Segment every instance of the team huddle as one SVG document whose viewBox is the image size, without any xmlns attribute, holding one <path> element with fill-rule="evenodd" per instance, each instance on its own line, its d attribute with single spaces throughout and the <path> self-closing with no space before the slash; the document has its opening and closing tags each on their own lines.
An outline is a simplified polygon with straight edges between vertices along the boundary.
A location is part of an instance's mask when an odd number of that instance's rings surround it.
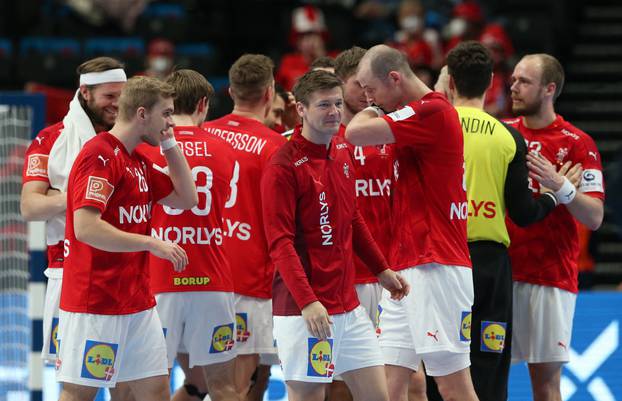
<svg viewBox="0 0 622 401">
<path fill-rule="evenodd" d="M 104 56 L 79 65 L 80 86 L 63 121 L 42 130 L 27 150 L 23 172 L 22 213 L 27 220 L 45 220 L 48 254 L 43 359 L 56 365 L 57 380 L 63 384 L 60 400 L 92 400 L 100 387 L 110 388 L 113 400 L 170 400 L 168 377 L 176 359 L 186 374 L 185 385 L 174 393 L 172 400 L 260 400 L 272 365 L 281 364 L 290 400 L 506 400 L 510 361 L 529 363 L 534 400 L 560 400 L 560 366 L 568 361 L 577 284 L 578 241 L 576 221 L 595 231 L 603 220 L 604 186 L 600 156 L 592 139 L 553 111 L 564 83 L 563 69 L 554 57 L 544 54 L 526 55 L 514 69 L 511 92 L 516 119 L 502 122 L 483 112 L 485 94 L 492 78 L 492 61 L 487 50 L 477 42 L 464 42 L 451 51 L 434 92 L 415 76 L 402 52 L 380 44 L 368 50 L 354 47 L 335 57 L 335 71 L 313 70 L 300 77 L 292 89 L 299 123 L 286 137 L 266 126 L 275 97 L 272 61 L 264 55 L 242 55 L 229 69 L 229 93 L 235 106 L 229 115 L 205 122 L 214 88 L 200 73 L 179 69 L 163 80 L 139 76 L 127 79 L 121 62 Z"/>
</svg>

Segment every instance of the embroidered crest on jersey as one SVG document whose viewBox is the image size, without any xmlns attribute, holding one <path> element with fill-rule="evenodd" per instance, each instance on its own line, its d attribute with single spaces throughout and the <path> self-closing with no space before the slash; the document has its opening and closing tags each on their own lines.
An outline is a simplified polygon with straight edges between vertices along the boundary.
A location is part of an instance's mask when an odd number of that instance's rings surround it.
<svg viewBox="0 0 622 401">
<path fill-rule="evenodd" d="M 48 178 L 48 173 L 48 155 L 40 154 L 32 154 L 28 156 L 28 165 L 26 173 L 27 176 L 36 176 Z"/>
<path fill-rule="evenodd" d="M 117 145 L 114 150 L 114 155 L 117 156 L 120 151 L 120 149 Z"/>
<path fill-rule="evenodd" d="M 108 343 L 90 340 L 86 340 L 81 376 L 85 378 L 109 381 L 111 380 L 115 373 L 114 365 L 115 363 L 118 344 Z"/>
<path fill-rule="evenodd" d="M 108 182 L 108 180 L 104 178 L 95 176 L 89 176 L 88 181 L 85 198 L 91 200 L 98 201 L 106 205 L 112 194 L 114 190 L 114 186 Z"/>
<path fill-rule="evenodd" d="M 349 165 L 346 163 L 344 163 L 343 167 L 344 175 L 347 177 L 345 178 L 350 178 L 349 169 Z"/>
<path fill-rule="evenodd" d="M 404 120 L 416 114 L 414 110 L 411 106 L 406 106 L 404 107 L 386 115 L 390 118 L 395 122 Z"/>
<path fill-rule="evenodd" d="M 393 170 L 394 180 L 397 181 L 399 177 L 399 164 L 398 160 L 395 160 L 393 164 Z"/>
<path fill-rule="evenodd" d="M 556 158 L 557 162 L 562 163 L 568 154 L 568 149 L 564 147 L 560 148 L 559 147 L 557 154 L 556 153 Z"/>
<path fill-rule="evenodd" d="M 334 365 L 332 362 L 333 339 L 321 340 L 317 338 L 310 338 L 308 340 L 308 364 L 307 375 L 314 377 L 332 377 L 334 370 Z"/>
</svg>

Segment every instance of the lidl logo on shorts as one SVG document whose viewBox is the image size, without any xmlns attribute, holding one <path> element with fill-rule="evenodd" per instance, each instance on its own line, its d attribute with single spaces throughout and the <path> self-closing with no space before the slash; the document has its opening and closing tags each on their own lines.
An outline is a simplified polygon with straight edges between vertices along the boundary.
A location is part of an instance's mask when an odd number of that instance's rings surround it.
<svg viewBox="0 0 622 401">
<path fill-rule="evenodd" d="M 229 324 L 221 325 L 214 328 L 210 349 L 209 353 L 218 353 L 230 350 L 233 348 L 235 342 L 233 337 L 234 323 Z"/>
<path fill-rule="evenodd" d="M 308 340 L 308 351 L 309 355 L 307 375 L 314 377 L 332 377 L 334 369 L 334 366 L 332 362 L 332 357 L 333 339 L 321 340 L 317 338 L 310 338 Z"/>
<path fill-rule="evenodd" d="M 58 336 L 59 318 L 56 317 L 52 318 L 50 337 L 49 353 L 53 355 L 57 354 L 59 347 L 58 340 Z"/>
<path fill-rule="evenodd" d="M 81 377 L 92 379 L 110 381 L 115 373 L 114 366 L 118 345 L 116 344 L 87 340 L 86 342 L 82 368 Z"/>
<path fill-rule="evenodd" d="M 248 330 L 248 317 L 247 313 L 236 313 L 236 335 L 237 333 L 236 340 L 238 342 L 246 342 L 251 334 Z"/>
<path fill-rule="evenodd" d="M 471 331 L 472 311 L 463 311 L 461 315 L 460 339 L 460 341 L 467 342 L 471 340 Z"/>
<path fill-rule="evenodd" d="M 507 324 L 503 322 L 482 321 L 481 328 L 481 346 L 480 350 L 483 352 L 492 352 L 501 353 L 504 348 L 506 333 L 506 328 Z"/>
</svg>

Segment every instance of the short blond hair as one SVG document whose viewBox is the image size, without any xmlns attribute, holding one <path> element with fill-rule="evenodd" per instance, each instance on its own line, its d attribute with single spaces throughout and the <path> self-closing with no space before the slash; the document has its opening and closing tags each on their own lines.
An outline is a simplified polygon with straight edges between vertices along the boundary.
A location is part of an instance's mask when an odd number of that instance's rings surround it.
<svg viewBox="0 0 622 401">
<path fill-rule="evenodd" d="M 137 76 L 129 79 L 124 86 L 119 99 L 118 109 L 119 111 L 118 118 L 126 122 L 131 121 L 139 107 L 143 107 L 149 111 L 160 99 L 175 98 L 175 91 L 174 87 L 167 83 L 154 78 L 143 76 Z"/>
</svg>

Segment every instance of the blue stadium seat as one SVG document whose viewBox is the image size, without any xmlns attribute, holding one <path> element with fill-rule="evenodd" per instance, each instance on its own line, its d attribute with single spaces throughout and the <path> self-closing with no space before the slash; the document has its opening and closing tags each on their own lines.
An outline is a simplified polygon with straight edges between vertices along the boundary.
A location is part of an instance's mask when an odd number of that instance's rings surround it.
<svg viewBox="0 0 622 401">
<path fill-rule="evenodd" d="M 217 70 L 219 65 L 219 56 L 215 47 L 208 43 L 181 43 L 176 48 L 176 54 L 177 64 L 179 68 L 191 68 L 207 76 L 214 74 Z"/>
<path fill-rule="evenodd" d="M 102 38 L 90 38 L 85 40 L 84 45 L 84 53 L 87 58 L 102 56 L 107 56 L 116 58 L 125 63 L 128 75 L 132 75 L 140 71 L 144 70 L 144 62 L 145 46 L 144 41 L 140 38 L 114 37 L 104 37 Z"/>
<path fill-rule="evenodd" d="M 175 41 L 183 40 L 186 32 L 186 27 L 188 23 L 188 17 L 185 9 L 181 4 L 161 3 L 150 3 L 138 19 L 136 27 L 138 32 L 142 32 L 149 38 L 153 38 L 157 37 L 166 38 Z"/>
</svg>

